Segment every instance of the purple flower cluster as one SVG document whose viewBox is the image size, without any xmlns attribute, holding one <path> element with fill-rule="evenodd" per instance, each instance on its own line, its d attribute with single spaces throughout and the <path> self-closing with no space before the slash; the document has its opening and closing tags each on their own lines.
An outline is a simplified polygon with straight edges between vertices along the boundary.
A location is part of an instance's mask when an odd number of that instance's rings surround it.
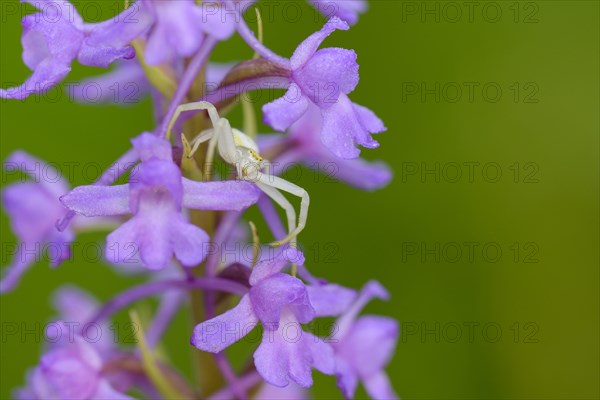
<svg viewBox="0 0 600 400">
<path fill-rule="evenodd" d="M 386 186 L 392 173 L 384 163 L 361 160 L 359 146 L 372 149 L 380 146 L 371 135 L 385 131 L 384 123 L 370 110 L 352 102 L 348 96 L 359 84 L 357 55 L 352 49 L 320 48 L 324 39 L 337 30 L 348 30 L 368 8 L 364 0 L 329 1 L 309 0 L 312 5 L 328 17 L 323 27 L 299 44 L 289 59 L 274 54 L 248 27 L 242 16 L 256 1 L 248 0 L 138 0 L 113 19 L 87 24 L 67 0 L 26 0 L 40 11 L 23 18 L 23 61 L 34 73 L 19 87 L 0 90 L 0 98 L 22 99 L 56 86 L 67 76 L 75 59 L 84 65 L 106 67 L 114 63 L 114 70 L 96 79 L 104 87 L 133 80 L 153 98 L 156 129 L 130 136 L 131 148 L 116 160 L 114 165 L 129 165 L 127 184 L 114 184 L 120 176 L 104 174 L 97 181 L 71 189 L 68 181 L 47 181 L 34 167 L 47 164 L 19 150 L 6 160 L 31 175 L 28 180 L 5 186 L 1 196 L 19 244 L 14 258 L 0 279 L 0 293 L 13 291 L 28 268 L 42 258 L 40 243 L 67 250 L 52 259 L 54 268 L 68 257 L 71 244 L 82 230 L 110 230 L 104 244 L 107 263 L 120 272 L 145 276 L 144 282 L 117 294 L 103 304 L 71 286 L 58 291 L 54 303 L 59 313 L 52 326 L 71 333 L 47 345 L 38 366 L 28 372 L 26 386 L 14 392 L 17 399 L 131 399 L 134 393 L 150 398 L 249 398 L 308 399 L 307 389 L 313 385 L 312 369 L 335 377 L 344 398 L 353 398 L 360 381 L 373 399 L 397 399 L 385 369 L 395 351 L 399 327 L 393 318 L 358 314 L 372 298 L 387 300 L 390 294 L 377 282 L 371 281 L 358 291 L 311 276 L 297 239 L 308 219 L 309 193 L 281 177 L 286 166 L 299 163 L 314 168 L 334 164 L 336 178 L 358 188 L 371 191 Z M 188 383 L 174 367 L 154 354 L 176 313 L 187 306 L 195 317 L 190 351 L 213 353 L 212 358 L 201 357 L 198 382 Z M 113 313 L 154 296 L 159 304 L 150 322 L 139 328 L 143 345 L 129 349 L 106 340 L 88 341 L 84 325 L 106 330 Z M 279 133 L 257 135 L 251 118 L 245 118 L 247 133 L 232 127 L 224 116 L 233 106 L 246 102 L 237 95 L 274 84 L 284 95 L 262 106 L 263 121 Z M 214 47 L 238 33 L 257 57 L 235 64 L 208 63 Z M 234 371 L 224 350 L 257 329 L 263 331 L 259 346 L 240 374 Z M 243 219 L 246 210 L 256 204 L 276 243 L 262 247 L 252 223 L 253 235 L 249 239 Z M 223 258 L 218 249 L 232 243 L 252 244 L 254 257 Z M 332 332 L 310 332 L 307 325 L 322 317 L 337 318 Z M 216 156 L 232 168 L 228 173 L 216 173 L 211 163 Z M 298 221 L 295 208 L 281 190 L 302 198 Z M 284 208 L 287 219 L 286 229 L 272 204 Z M 238 304 L 228 308 L 233 297 Z"/>
</svg>

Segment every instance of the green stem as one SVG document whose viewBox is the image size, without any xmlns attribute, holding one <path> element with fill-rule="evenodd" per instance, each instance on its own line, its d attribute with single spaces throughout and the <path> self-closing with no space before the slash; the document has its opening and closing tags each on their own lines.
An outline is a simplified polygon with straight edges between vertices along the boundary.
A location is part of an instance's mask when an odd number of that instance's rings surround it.
<svg viewBox="0 0 600 400">
<path fill-rule="evenodd" d="M 133 324 L 138 327 L 135 332 L 139 350 L 141 354 L 143 367 L 146 374 L 157 389 L 165 399 L 190 399 L 178 391 L 166 378 L 157 364 L 153 354 L 147 346 L 143 329 L 138 313 L 132 310 L 130 316 Z"/>
</svg>

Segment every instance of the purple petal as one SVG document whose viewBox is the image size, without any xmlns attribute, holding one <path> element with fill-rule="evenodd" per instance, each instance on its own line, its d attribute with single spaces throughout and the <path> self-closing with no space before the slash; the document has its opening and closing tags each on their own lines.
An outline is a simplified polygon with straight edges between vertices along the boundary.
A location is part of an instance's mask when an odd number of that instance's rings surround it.
<svg viewBox="0 0 600 400">
<path fill-rule="evenodd" d="M 135 57 L 135 51 L 133 47 L 129 46 L 121 48 L 101 47 L 90 46 L 85 40 L 78 55 L 78 60 L 82 65 L 91 66 L 102 67 L 106 68 L 115 61 L 122 59 L 129 60 Z"/>
<path fill-rule="evenodd" d="M 391 318 L 379 316 L 367 315 L 358 319 L 349 330 L 348 334 L 335 345 L 336 351 L 339 355 L 344 357 L 361 378 L 372 375 L 383 369 L 389 362 L 394 353 L 399 333 L 399 326 L 397 321 Z"/>
<path fill-rule="evenodd" d="M 35 183 L 28 182 L 24 183 L 16 183 L 5 187 L 2 193 L 2 201 L 6 212 L 10 217 L 11 227 L 13 231 L 20 240 L 24 242 L 36 243 L 47 241 L 53 232 L 56 231 L 55 225 L 56 221 L 64 215 L 66 211 L 58 201 L 58 198 L 47 192 L 41 185 Z"/>
<path fill-rule="evenodd" d="M 336 17 L 333 17 L 325 24 L 321 30 L 314 33 L 302 42 L 295 51 L 290 60 L 292 69 L 295 70 L 304 65 L 313 55 L 324 40 L 328 36 L 337 29 L 342 30 L 348 30 L 349 28 L 348 24 Z"/>
<path fill-rule="evenodd" d="M 133 218 L 138 225 L 137 230 L 136 243 L 139 247 L 140 257 L 142 261 L 149 269 L 156 270 L 161 269 L 167 265 L 173 256 L 173 251 L 171 234 L 174 232 L 175 228 L 180 227 L 183 223 L 181 215 L 169 209 L 163 209 L 160 204 L 149 204 L 142 207 L 138 214 Z"/>
<path fill-rule="evenodd" d="M 253 183 L 242 181 L 201 182 L 182 178 L 184 194 L 183 199 L 183 207 L 188 208 L 206 210 L 225 210 L 240 211 L 252 205 L 257 202 L 261 192 Z"/>
<path fill-rule="evenodd" d="M 61 321 L 76 323 L 75 332 L 79 334 L 84 328 L 89 330 L 89 337 L 93 338 L 98 332 L 101 336 L 92 344 L 97 351 L 112 351 L 114 347 L 114 343 L 110 335 L 103 334 L 110 330 L 107 321 L 97 321 L 95 326 L 86 325 L 93 318 L 100 308 L 100 303 L 94 298 L 86 292 L 72 285 L 64 285 L 54 292 L 52 300 L 53 306 L 58 312 Z M 70 329 L 66 325 L 64 329 Z"/>
<path fill-rule="evenodd" d="M 214 3 L 202 3 L 200 6 L 200 15 L 201 27 L 205 33 L 219 40 L 225 40 L 230 38 L 235 31 L 237 23 L 237 19 L 241 17 L 236 10 L 236 5 L 227 1 L 220 4 Z"/>
<path fill-rule="evenodd" d="M 41 366 L 34 368 L 31 374 L 31 385 L 34 392 L 37 398 L 42 399 L 60 399 L 61 395 L 58 391 L 45 377 L 41 369 Z"/>
<path fill-rule="evenodd" d="M 359 82 L 358 65 L 356 61 L 357 56 L 355 51 L 337 48 L 326 48 L 318 51 L 313 55 L 307 63 L 293 73 L 293 79 L 302 89 L 304 94 L 320 107 L 325 108 L 332 106 L 337 100 L 341 92 L 347 94 L 353 91 Z"/>
<path fill-rule="evenodd" d="M 91 47 L 120 49 L 128 47 L 131 42 L 145 33 L 149 30 L 153 22 L 153 18 L 146 7 L 142 6 L 142 2 L 136 2 L 131 4 L 129 8 L 124 10 L 119 14 L 108 20 L 98 23 L 90 24 L 86 24 L 87 32 L 86 45 Z"/>
<path fill-rule="evenodd" d="M 323 119 L 321 110 L 315 103 L 310 103 L 306 113 L 295 123 L 290 128 L 288 133 L 310 150 L 317 150 L 324 147 L 321 142 L 320 138 L 320 134 L 322 127 L 322 123 Z"/>
<path fill-rule="evenodd" d="M 196 5 L 194 0 L 184 0 L 176 2 L 159 2 L 161 10 L 156 10 L 159 14 L 159 23 L 167 25 L 167 31 L 169 34 L 169 43 L 176 48 L 178 56 L 187 57 L 192 55 L 198 50 L 203 39 L 200 7 Z"/>
<path fill-rule="evenodd" d="M 283 268 L 291 263 L 303 264 L 305 260 L 302 252 L 292 247 L 287 246 L 283 248 L 273 257 L 260 261 L 252 270 L 249 283 L 253 286 L 257 284 L 261 281 L 281 271 Z"/>
<path fill-rule="evenodd" d="M 289 370 L 289 343 L 282 339 L 277 331 L 268 331 L 263 334 L 262 342 L 254 354 L 254 361 L 256 369 L 267 383 L 279 387 L 283 387 L 287 386 L 289 382 L 288 378 Z"/>
<path fill-rule="evenodd" d="M 107 380 L 102 379 L 98 384 L 97 388 L 90 400 L 108 400 L 106 399 L 115 400 L 135 400 L 135 398 L 127 395 L 115 390 L 110 384 Z"/>
<path fill-rule="evenodd" d="M 395 392 L 391 384 L 388 376 L 382 371 L 379 372 L 368 377 L 363 379 L 363 383 L 367 392 L 372 399 L 377 400 L 395 400 L 400 398 Z"/>
<path fill-rule="evenodd" d="M 314 6 L 319 11 L 326 17 L 330 17 L 334 15 L 347 22 L 351 25 L 354 25 L 358 20 L 360 14 L 366 12 L 368 5 L 367 0 L 309 0 Z"/>
<path fill-rule="evenodd" d="M 47 353 L 42 357 L 39 370 L 40 373 L 37 378 L 37 382 L 43 381 L 53 389 L 58 394 L 57 398 L 73 399 L 78 398 L 84 399 L 89 398 L 94 394 L 100 377 L 99 373 L 102 363 L 101 359 L 97 352 L 82 337 L 76 337 L 75 342 L 66 344 L 66 346 Z"/>
<path fill-rule="evenodd" d="M 192 0 L 181 0 L 172 2 L 156 1 L 144 3 L 153 8 L 155 19 L 155 23 L 149 37 L 145 51 L 145 58 L 149 65 L 157 65 L 168 61 L 174 54 L 183 57 L 189 57 L 199 48 L 203 38 L 201 19 L 202 15 L 199 9 Z"/>
<path fill-rule="evenodd" d="M 57 198 L 66 193 L 69 189 L 69 184 L 62 173 L 51 165 L 38 158 L 31 155 L 23 151 L 17 150 L 9 155 L 4 163 L 3 168 L 6 170 L 10 168 L 12 173 L 13 168 L 23 171 L 32 177 L 36 183 L 40 184 L 46 190 Z"/>
<path fill-rule="evenodd" d="M 183 217 L 179 216 L 175 222 L 170 226 L 171 232 L 170 240 L 176 257 L 184 266 L 191 267 L 197 265 L 202 262 L 206 255 L 205 249 L 207 249 L 210 238 L 204 230 L 183 220 Z"/>
<path fill-rule="evenodd" d="M 0 97 L 4 98 L 23 99 L 34 93 L 42 93 L 52 88 L 65 78 L 71 69 L 70 64 L 76 56 L 85 35 L 68 18 L 73 15 L 80 18 L 73 10 L 67 11 L 62 10 L 61 2 L 47 2 L 43 12 L 25 16 L 22 21 L 23 27 L 22 43 L 23 47 L 23 60 L 28 67 L 33 70 L 33 74 L 20 86 L 5 90 L 0 88 Z M 70 3 L 62 2 L 66 5 Z"/>
<path fill-rule="evenodd" d="M 171 59 L 174 59 L 176 54 L 175 48 L 171 46 L 168 40 L 169 33 L 166 26 L 157 24 L 153 28 L 151 33 L 148 38 L 147 45 L 144 52 L 144 58 L 146 63 L 152 66 L 159 65 L 166 62 Z"/>
<path fill-rule="evenodd" d="M 44 17 L 49 21 L 55 21 L 59 18 L 65 19 L 79 29 L 83 29 L 84 25 L 83 19 L 81 17 L 74 6 L 68 0 L 20 0 L 25 3 L 28 3 L 37 8 L 41 7 L 40 9 Z"/>
<path fill-rule="evenodd" d="M 354 110 L 358 117 L 359 121 L 364 128 L 368 131 L 374 133 L 378 133 L 385 132 L 386 128 L 381 119 L 376 116 L 371 110 L 363 106 L 359 105 L 355 103 L 352 103 Z"/>
<path fill-rule="evenodd" d="M 7 89 L 0 89 L 0 98 L 22 100 L 34 93 L 42 93 L 47 91 L 62 81 L 68 74 L 71 70 L 70 66 L 56 61 L 50 58 L 38 64 L 32 75 L 20 86 Z"/>
<path fill-rule="evenodd" d="M 134 3 L 120 14 L 112 18 L 100 23 L 86 25 L 87 35 L 82 45 L 78 55 L 78 59 L 81 64 L 90 66 L 107 67 L 116 60 L 128 60 L 134 58 L 136 54 L 135 49 L 129 44 L 134 40 L 146 32 L 150 27 L 152 22 L 152 18 L 145 8 L 140 6 L 140 3 Z"/>
<path fill-rule="evenodd" d="M 361 189 L 368 190 L 375 190 L 388 184 L 392 176 L 389 167 L 383 163 L 379 162 L 370 163 L 360 159 L 348 160 L 340 159 L 330 150 L 324 146 L 320 138 L 323 117 L 319 108 L 312 103 L 305 114 L 290 128 L 289 133 L 299 146 L 296 153 L 289 151 L 284 154 L 281 164 L 286 164 L 282 161 L 295 162 L 302 159 L 308 167 L 320 166 L 320 170 L 330 171 L 333 167 L 333 177 L 341 180 Z M 354 111 L 361 109 L 355 104 Z"/>
<path fill-rule="evenodd" d="M 274 101 L 263 106 L 263 119 L 264 123 L 269 125 L 279 131 L 284 131 L 288 128 L 304 114 L 308 107 L 308 100 L 302 93 L 300 89 L 296 84 L 292 83 L 284 96 Z"/>
<path fill-rule="evenodd" d="M 250 332 L 258 323 L 258 319 L 254 313 L 249 296 L 244 294 L 237 306 L 222 314 L 216 317 L 197 325 L 194 329 L 191 340 L 191 344 L 201 350 L 213 353 L 217 353 L 239 340 Z"/>
<path fill-rule="evenodd" d="M 342 391 L 343 396 L 347 399 L 353 399 L 355 392 L 357 388 L 359 379 L 357 374 L 344 358 L 339 356 L 335 358 L 335 372 L 337 379 L 337 384 L 338 388 Z"/>
<path fill-rule="evenodd" d="M 40 400 L 32 389 L 25 387 L 23 388 L 19 388 L 14 390 L 12 394 L 12 397 L 16 400 Z"/>
<path fill-rule="evenodd" d="M 392 173 L 388 165 L 382 162 L 372 162 L 370 163 L 363 160 L 356 160 L 339 170 L 338 178 L 358 188 L 369 191 L 380 189 L 388 185 L 392 178 Z"/>
<path fill-rule="evenodd" d="M 308 352 L 311 357 L 313 367 L 322 373 L 332 375 L 335 373 L 335 366 L 334 351 L 332 347 L 320 338 L 304 331 L 303 339 Z"/>
<path fill-rule="evenodd" d="M 303 331 L 301 325 L 292 318 L 284 318 L 280 328 L 276 331 L 265 331 L 261 344 L 254 354 L 254 358 L 256 369 L 266 382 L 274 386 L 283 387 L 288 386 L 289 378 L 302 387 L 310 387 L 312 383 L 311 365 L 327 373 L 333 373 L 333 351 L 329 346 L 309 333 Z"/>
<path fill-rule="evenodd" d="M 94 370 L 99 371 L 103 365 L 103 361 L 101 356 L 98 352 L 96 348 L 90 342 L 79 335 L 76 335 L 73 341 L 69 339 L 67 341 L 70 347 L 73 347 L 72 351 L 78 355 L 84 363 L 87 366 Z"/>
<path fill-rule="evenodd" d="M 354 302 L 344 315 L 339 318 L 337 322 L 337 331 L 334 332 L 333 338 L 343 338 L 351 328 L 355 319 L 362 310 L 366 304 L 374 298 L 385 300 L 389 300 L 389 293 L 378 281 L 372 280 L 365 284 L 359 293 Z"/>
<path fill-rule="evenodd" d="M 14 257 L 11 265 L 5 268 L 2 272 L 2 278 L 0 281 L 0 293 L 6 293 L 14 289 L 18 284 L 23 274 L 36 262 L 39 255 L 23 250 L 35 248 L 35 243 L 21 243 Z"/>
<path fill-rule="evenodd" d="M 135 264 L 135 257 L 139 250 L 139 246 L 137 243 L 137 239 L 139 232 L 138 221 L 136 221 L 136 217 L 134 217 L 123 224 L 117 229 L 108 235 L 106 241 L 106 258 L 111 262 L 117 264 Z"/>
<path fill-rule="evenodd" d="M 137 213 L 144 203 L 149 201 L 153 204 L 148 206 L 152 209 L 164 209 L 171 208 L 175 211 L 180 211 L 182 206 L 183 190 L 181 171 L 177 165 L 171 161 L 162 160 L 157 158 L 153 158 L 140 164 L 131 172 L 129 185 L 130 191 L 130 208 L 132 212 Z"/>
<path fill-rule="evenodd" d="M 129 185 L 103 186 L 88 185 L 77 187 L 67 194 L 61 197 L 60 200 L 63 205 L 71 210 L 88 217 L 99 216 L 122 215 L 131 213 L 129 203 Z"/>
<path fill-rule="evenodd" d="M 327 284 L 325 285 L 310 285 L 306 287 L 309 297 L 311 305 L 314 307 L 317 317 L 334 316 L 338 316 L 347 310 L 355 299 L 357 294 L 355 290 L 347 288 L 334 284 Z"/>
<path fill-rule="evenodd" d="M 75 239 L 75 234 L 71 229 L 67 229 L 61 232 L 54 226 L 50 231 L 47 238 L 48 256 L 50 259 L 50 263 L 52 267 L 58 267 L 63 261 L 68 260 L 71 256 L 71 250 L 70 243 Z"/>
<path fill-rule="evenodd" d="M 92 318 L 99 308 L 99 303 L 90 295 L 77 287 L 69 285 L 65 285 L 57 290 L 54 294 L 52 302 L 54 307 L 59 313 L 61 320 L 69 322 L 78 322 L 81 324 L 85 324 L 88 320 Z"/>
<path fill-rule="evenodd" d="M 331 157 L 320 157 L 318 161 L 322 171 L 331 171 L 332 165 L 335 169 L 332 177 L 340 180 L 360 189 L 371 191 L 385 187 L 389 183 L 392 178 L 392 173 L 388 165 L 382 162 L 368 162 L 360 158 L 351 160 L 340 159 L 332 155 Z M 307 166 L 314 168 L 316 162 L 308 162 Z"/>
<path fill-rule="evenodd" d="M 57 1 L 51 6 L 44 6 L 44 10 L 49 11 L 25 16 L 22 21 L 23 29 L 22 43 L 23 47 L 23 60 L 30 69 L 37 69 L 41 62 L 50 58 L 54 59 L 56 63 L 60 63 L 64 65 L 69 65 L 76 57 L 85 36 L 76 20 L 72 20 L 72 16 L 78 17 L 74 8 L 70 11 L 64 9 L 57 14 L 53 14 L 50 10 L 56 10 L 56 5 L 62 3 L 66 5 L 68 2 L 61 2 Z"/>
<path fill-rule="evenodd" d="M 136 61 L 126 61 L 118 63 L 114 70 L 99 76 L 86 79 L 73 85 L 70 89 L 76 101 L 86 103 L 117 103 L 130 104 L 139 103 L 143 97 L 149 93 L 150 89 L 150 85 L 145 76 L 143 70 Z"/>
<path fill-rule="evenodd" d="M 172 161 L 172 151 L 171 144 L 165 139 L 160 138 L 150 133 L 142 133 L 140 136 L 130 139 L 142 162 L 150 160 L 152 158 L 156 158 L 167 161 Z"/>
<path fill-rule="evenodd" d="M 354 106 L 345 94 L 341 94 L 337 103 L 326 109 L 322 109 L 323 117 L 323 124 L 321 136 L 324 145 L 340 158 L 349 159 L 357 158 L 361 152 L 356 146 L 357 144 L 368 148 L 375 148 L 379 146 L 377 142 L 373 140 L 369 132 L 361 123 L 358 117 L 364 117 L 363 113 L 359 116 L 356 112 Z"/>
<path fill-rule="evenodd" d="M 314 318 L 315 312 L 309 301 L 306 288 L 300 280 L 287 274 L 277 273 L 251 287 L 249 295 L 253 306 L 254 312 L 261 321 L 266 330 L 275 330 L 279 328 L 281 316 L 287 307 L 301 323 L 308 323 Z"/>
</svg>

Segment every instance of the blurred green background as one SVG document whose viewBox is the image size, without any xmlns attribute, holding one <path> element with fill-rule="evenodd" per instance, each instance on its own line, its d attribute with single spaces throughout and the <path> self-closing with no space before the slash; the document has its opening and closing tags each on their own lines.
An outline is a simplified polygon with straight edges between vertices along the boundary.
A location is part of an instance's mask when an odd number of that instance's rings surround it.
<svg viewBox="0 0 600 400">
<path fill-rule="evenodd" d="M 367 194 L 304 170 L 298 181 L 313 197 L 308 227 L 302 236 L 312 273 L 357 288 L 370 279 L 380 279 L 393 294 L 390 303 L 373 301 L 366 311 L 391 315 L 401 321 L 402 335 L 388 371 L 398 393 L 405 399 L 597 399 L 599 395 L 599 234 L 598 217 L 599 3 L 595 1 L 471 2 L 370 1 L 371 8 L 350 31 L 333 33 L 325 45 L 355 49 L 359 56 L 361 83 L 350 98 L 373 109 L 385 122 L 389 131 L 380 135 L 381 149 L 363 151 L 365 158 L 386 160 L 396 172 L 390 187 Z M 128 138 L 153 127 L 149 100 L 129 107 L 79 105 L 63 95 L 59 100 L 1 101 L 1 160 L 18 147 L 53 162 L 97 163 L 104 167 L 128 148 Z M 119 277 L 103 265 L 74 260 L 53 271 L 42 262 L 31 269 L 15 292 L 0 298 L 2 327 L 8 323 L 43 324 L 54 314 L 48 302 L 51 292 L 65 282 L 73 282 L 104 300 L 135 281 Z M 265 19 L 265 43 L 281 54 L 288 56 L 302 39 L 321 26 L 323 20 L 305 2 L 285 3 Z M 40 347 L 33 335 L 7 337 L 3 331 L 0 362 L 0 398 L 7 398 L 13 387 L 23 384 L 26 369 L 37 363 Z M 30 74 L 21 61 L 20 16 L 8 10 L 3 0 L 0 55 L 2 88 Z M 168 348 L 173 361 L 189 372 L 189 325 L 182 313 L 167 336 Z M 213 59 L 224 61 L 252 56 L 239 37 L 219 47 Z M 333 378 L 317 374 L 313 394 L 318 398 L 339 398 Z M 1 218 L 3 265 L 8 263 L 5 246 L 15 241 L 4 213 Z M 70 82 L 101 72 L 91 68 L 75 66 Z M 87 184 L 95 172 L 75 169 L 73 185 Z M 113 15 L 116 1 L 96 1 L 105 18 Z M 81 241 L 101 240 L 101 236 L 86 235 Z M 90 20 L 98 19 L 91 8 L 85 16 Z M 295 19 L 298 8 L 302 14 L 301 22 Z M 89 2 L 77 2 L 80 10 Z"/>
</svg>

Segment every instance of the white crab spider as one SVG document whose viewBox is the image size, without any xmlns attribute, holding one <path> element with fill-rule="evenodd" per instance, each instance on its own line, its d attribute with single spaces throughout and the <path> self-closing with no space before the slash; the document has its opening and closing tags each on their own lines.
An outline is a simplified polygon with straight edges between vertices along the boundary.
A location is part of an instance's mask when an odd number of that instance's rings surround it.
<svg viewBox="0 0 600 400">
<path fill-rule="evenodd" d="M 259 150 L 255 141 L 240 131 L 231 127 L 228 119 L 219 117 L 215 106 L 208 102 L 202 101 L 179 105 L 168 127 L 168 134 L 181 112 L 199 110 L 207 110 L 214 128 L 200 132 L 190 143 L 193 147 L 188 156 L 192 156 L 202 143 L 209 141 L 206 160 L 207 165 L 211 167 L 216 149 L 220 156 L 227 163 L 236 167 L 238 179 L 254 182 L 261 190 L 285 210 L 288 223 L 288 235 L 284 238 L 271 245 L 278 246 L 288 242 L 296 243 L 296 237 L 305 228 L 310 200 L 308 193 L 302 188 L 277 176 L 264 172 L 270 164 L 259 155 Z M 279 190 L 295 195 L 301 199 L 300 211 L 297 226 L 296 223 L 296 212 L 293 206 Z"/>
</svg>

